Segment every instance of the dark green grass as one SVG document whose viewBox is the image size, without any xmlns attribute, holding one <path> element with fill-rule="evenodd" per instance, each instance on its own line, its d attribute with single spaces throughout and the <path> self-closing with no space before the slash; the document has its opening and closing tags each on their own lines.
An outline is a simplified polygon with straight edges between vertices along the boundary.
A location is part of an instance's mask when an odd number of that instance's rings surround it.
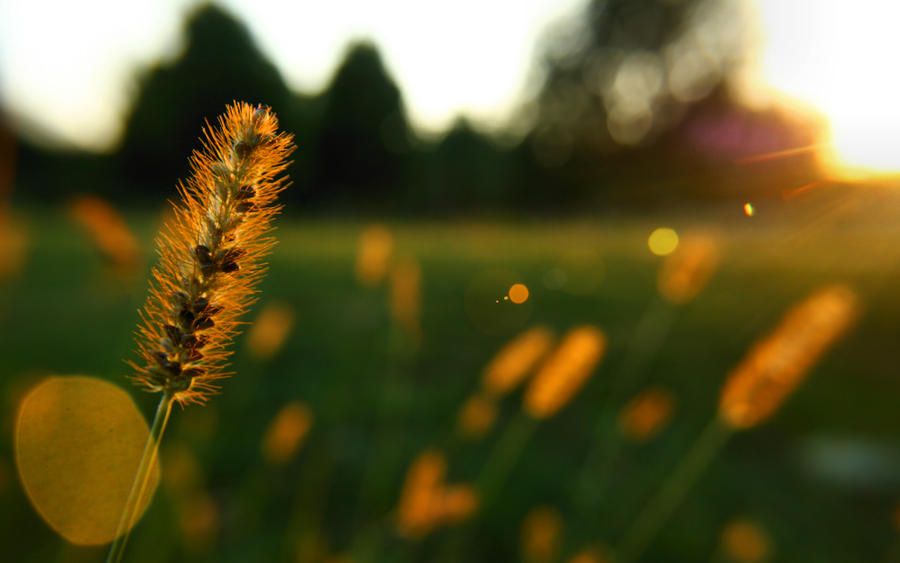
<svg viewBox="0 0 900 563">
<path fill-rule="evenodd" d="M 196 454 L 220 514 L 219 537 L 208 553 L 185 551 L 172 500 L 162 488 L 132 537 L 128 558 L 135 561 L 294 561 L 298 543 L 320 543 L 335 553 L 362 546 L 386 562 L 410 553 L 420 560 L 515 561 L 522 517 L 534 504 L 551 504 L 570 517 L 568 485 L 584 458 L 594 423 L 605 407 L 606 388 L 654 291 L 658 259 L 647 251 L 646 236 L 661 223 L 683 229 L 700 222 L 699 218 L 577 220 L 572 222 L 392 223 L 398 252 L 418 257 L 423 273 L 423 341 L 417 350 L 390 323 L 386 286 L 363 290 L 353 279 L 353 263 L 361 222 L 313 221 L 287 217 L 279 221 L 279 242 L 260 292 L 261 302 L 284 299 L 296 309 L 297 324 L 281 354 L 266 364 L 248 358 L 242 337 L 235 343 L 234 376 L 208 406 L 175 409 L 165 441 L 184 441 Z M 721 381 L 753 341 L 773 326 L 788 306 L 825 282 L 844 281 L 859 289 L 867 310 L 857 329 L 822 361 L 808 381 L 774 419 L 731 440 L 649 550 L 647 561 L 703 561 L 714 555 L 720 526 L 737 514 L 756 518 L 772 534 L 776 561 L 874 561 L 886 553 L 895 537 L 890 515 L 900 494 L 897 345 L 900 302 L 896 295 L 899 232 L 890 225 L 799 217 L 750 220 L 733 213 L 701 221 L 716 231 L 726 252 L 721 268 L 704 293 L 678 313 L 671 332 L 641 378 L 670 387 L 680 400 L 674 423 L 653 443 L 625 449 L 606 497 L 591 510 L 600 523 L 594 532 L 568 519 L 567 545 L 574 548 L 587 539 L 613 543 L 714 412 Z M 44 210 L 20 214 L 31 232 L 27 268 L 0 290 L 0 359 L 5 405 L 0 451 L 0 540 L 6 561 L 89 561 L 101 558 L 104 550 L 66 546 L 32 511 L 16 478 L 11 448 L 14 413 L 22 391 L 44 374 L 92 374 L 128 387 L 123 359 L 131 357 L 132 335 L 146 287 L 142 279 L 129 286 L 114 280 L 81 232 L 61 213 Z M 581 393 L 558 416 L 540 426 L 496 501 L 462 547 L 453 542 L 455 531 L 441 531 L 417 546 L 406 546 L 390 532 L 390 518 L 408 463 L 422 448 L 446 444 L 458 406 L 477 385 L 481 369 L 501 345 L 522 328 L 540 322 L 560 333 L 579 323 L 599 324 L 610 336 L 607 358 Z M 532 290 L 527 320 L 498 334 L 484 334 L 475 327 L 464 306 L 468 286 L 486 270 L 509 270 Z M 276 410 L 295 398 L 307 402 L 315 412 L 315 426 L 298 458 L 282 469 L 267 468 L 260 455 L 260 439 Z M 449 468 L 449 481 L 474 480 L 501 430 L 496 429 L 481 442 L 456 449 Z M 862 446 L 874 466 L 836 472 L 810 451 L 846 442 Z M 555 266 L 598 283 L 586 293 L 547 288 L 544 277 Z M 145 265 L 151 265 L 155 217 L 137 214 L 128 217 L 146 245 Z M 155 398 L 132 388 L 137 404 L 149 417 Z M 519 393 L 504 402 L 502 422 L 515 414 Z"/>
</svg>

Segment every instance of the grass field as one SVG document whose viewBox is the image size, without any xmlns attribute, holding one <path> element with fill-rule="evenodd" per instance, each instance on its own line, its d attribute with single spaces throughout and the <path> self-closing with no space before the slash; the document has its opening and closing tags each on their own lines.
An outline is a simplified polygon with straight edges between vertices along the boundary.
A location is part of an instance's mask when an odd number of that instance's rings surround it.
<svg viewBox="0 0 900 563">
<path fill-rule="evenodd" d="M 386 222 L 395 239 L 395 254 L 416 257 L 422 272 L 421 344 L 403 333 L 391 320 L 387 287 L 362 288 L 354 279 L 354 260 L 363 222 L 284 217 L 278 228 L 279 241 L 261 289 L 260 306 L 279 299 L 292 305 L 298 320 L 283 349 L 270 362 L 250 359 L 243 337 L 237 340 L 233 376 L 208 406 L 175 410 L 163 444 L 164 473 L 167 447 L 183 445 L 195 455 L 215 514 L 212 532 L 196 543 L 179 523 L 176 498 L 163 487 L 130 540 L 129 561 L 267 561 L 326 560 L 325 553 L 384 561 L 504 561 L 521 559 L 519 539 L 523 516 L 535 505 L 553 505 L 563 516 L 560 562 L 589 542 L 614 545 L 642 506 L 715 412 L 720 385 L 754 340 L 764 335 L 790 306 L 819 286 L 840 280 L 858 291 L 866 309 L 856 328 L 824 357 L 806 382 L 771 421 L 733 436 L 651 545 L 645 561 L 728 561 L 719 548 L 720 528 L 735 517 L 748 517 L 767 530 L 773 561 L 880 561 L 898 540 L 893 516 L 900 492 L 900 457 L 896 347 L 900 306 L 895 289 L 900 277 L 900 229 L 880 198 L 860 202 L 808 203 L 802 212 L 760 214 L 751 218 L 730 210 L 704 216 L 584 219 L 547 222 Z M 43 374 L 90 374 L 130 388 L 123 359 L 132 358 L 132 335 L 147 286 L 142 278 L 126 284 L 114 278 L 87 238 L 63 212 L 44 209 L 18 213 L 30 236 L 25 270 L 4 282 L 0 294 L 0 365 L 5 405 L 0 450 L 0 543 L 7 561 L 94 561 L 106 550 L 68 545 L 45 525 L 29 504 L 16 476 L 11 439 L 18 400 Z M 481 441 L 463 442 L 453 435 L 457 409 L 478 385 L 482 368 L 505 342 L 527 327 L 543 323 L 559 334 L 587 322 L 607 332 L 609 351 L 589 382 L 558 415 L 540 425 L 507 479 L 498 499 L 471 524 L 443 529 L 416 543 L 395 535 L 391 519 L 409 462 L 428 446 L 448 452 L 450 482 L 473 482 L 521 402 L 518 392 L 503 401 L 499 423 Z M 605 495 L 586 509 L 573 506 L 571 481 L 587 455 L 596 424 L 622 405 L 608 399 L 611 380 L 625 360 L 641 320 L 653 307 L 666 309 L 672 324 L 659 348 L 640 351 L 638 374 L 625 398 L 651 383 L 666 385 L 678 399 L 672 423 L 650 443 L 623 447 Z M 718 239 L 724 254 L 716 275 L 695 300 L 679 308 L 659 304 L 655 274 L 662 260 L 647 251 L 647 234 L 662 224 L 682 232 L 701 227 Z M 260 440 L 279 407 L 298 398 L 308 405 L 316 418 L 301 452 L 284 467 L 267 466 L 260 453 Z M 510 278 L 528 285 L 531 295 L 523 305 L 494 301 L 491 287 Z M 125 214 L 144 245 L 144 272 L 149 269 L 156 216 Z M 152 413 L 155 397 L 129 389 L 146 417 Z"/>
</svg>

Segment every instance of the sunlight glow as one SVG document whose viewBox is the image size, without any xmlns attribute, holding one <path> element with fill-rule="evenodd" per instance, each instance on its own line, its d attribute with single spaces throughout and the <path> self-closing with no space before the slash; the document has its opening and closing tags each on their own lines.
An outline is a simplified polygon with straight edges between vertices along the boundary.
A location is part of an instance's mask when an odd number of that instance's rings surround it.
<svg viewBox="0 0 900 563">
<path fill-rule="evenodd" d="M 900 151 L 896 151 L 896 139 L 900 133 L 900 75 L 894 69 L 894 55 L 900 51 L 900 35 L 896 31 L 896 23 L 900 17 L 900 4 L 878 0 L 863 0 L 851 3 L 838 0 L 756 0 L 763 46 L 756 71 L 763 82 L 787 98 L 790 105 L 815 109 L 828 119 L 828 127 L 817 155 L 827 174 L 834 179 L 856 180 L 900 173 Z"/>
</svg>

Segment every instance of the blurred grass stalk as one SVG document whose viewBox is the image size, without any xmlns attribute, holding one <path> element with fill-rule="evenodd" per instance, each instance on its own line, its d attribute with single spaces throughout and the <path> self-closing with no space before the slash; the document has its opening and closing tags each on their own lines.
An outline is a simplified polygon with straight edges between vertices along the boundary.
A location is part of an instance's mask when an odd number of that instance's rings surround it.
<svg viewBox="0 0 900 563">
<path fill-rule="evenodd" d="M 597 420 L 588 454 L 573 483 L 571 500 L 579 514 L 584 515 L 599 503 L 609 484 L 624 443 L 623 438 L 616 430 L 616 416 L 628 393 L 640 385 L 642 378 L 648 374 L 681 310 L 701 292 L 715 272 L 720 259 L 720 249 L 715 239 L 707 234 L 693 233 L 685 236 L 675 251 L 666 257 L 658 272 L 657 283 L 658 292 L 648 303 L 640 319 L 618 370 L 611 379 L 606 404 Z M 597 523 L 591 522 L 590 528 Z"/>
<path fill-rule="evenodd" d="M 770 418 L 805 379 L 816 362 L 850 327 L 859 315 L 859 303 L 856 294 L 845 285 L 831 285 L 820 289 L 788 311 L 774 330 L 755 344 L 728 377 L 720 395 L 718 412 L 628 529 L 615 552 L 615 562 L 628 563 L 639 558 L 664 524 L 670 518 L 694 483 L 735 431 L 749 429 Z"/>
</svg>

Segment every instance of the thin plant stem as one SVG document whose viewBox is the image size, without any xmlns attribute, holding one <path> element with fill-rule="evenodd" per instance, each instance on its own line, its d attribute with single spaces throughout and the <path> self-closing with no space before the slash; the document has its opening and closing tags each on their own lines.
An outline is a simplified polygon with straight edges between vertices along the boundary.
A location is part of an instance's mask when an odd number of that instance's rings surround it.
<svg viewBox="0 0 900 563">
<path fill-rule="evenodd" d="M 145 496 L 150 479 L 157 460 L 160 442 L 168 421 L 175 395 L 166 391 L 160 399 L 142 456 L 118 526 L 115 539 L 111 545 L 107 558 L 107 563 L 117 563 L 121 561 L 130 533 L 136 521 L 142 500 Z"/>
<path fill-rule="evenodd" d="M 573 480 L 572 497 L 573 504 L 583 513 L 599 502 L 612 476 L 615 463 L 622 446 L 622 439 L 615 430 L 615 414 L 622 405 L 625 394 L 630 391 L 646 372 L 658 354 L 676 318 L 679 309 L 657 295 L 649 302 L 640 319 L 625 356 L 611 381 L 605 407 L 595 425 L 587 456 Z"/>
<path fill-rule="evenodd" d="M 507 425 L 497 444 L 493 449 L 481 472 L 477 481 L 478 489 L 481 495 L 481 500 L 478 512 L 483 515 L 487 511 L 502 488 L 507 478 L 519 459 L 538 424 L 537 420 L 520 411 Z"/>
<path fill-rule="evenodd" d="M 665 523 L 677 508 L 686 494 L 734 431 L 715 417 L 699 436 L 668 478 L 640 513 L 626 533 L 615 552 L 615 563 L 629 563 L 638 559 Z"/>
</svg>

